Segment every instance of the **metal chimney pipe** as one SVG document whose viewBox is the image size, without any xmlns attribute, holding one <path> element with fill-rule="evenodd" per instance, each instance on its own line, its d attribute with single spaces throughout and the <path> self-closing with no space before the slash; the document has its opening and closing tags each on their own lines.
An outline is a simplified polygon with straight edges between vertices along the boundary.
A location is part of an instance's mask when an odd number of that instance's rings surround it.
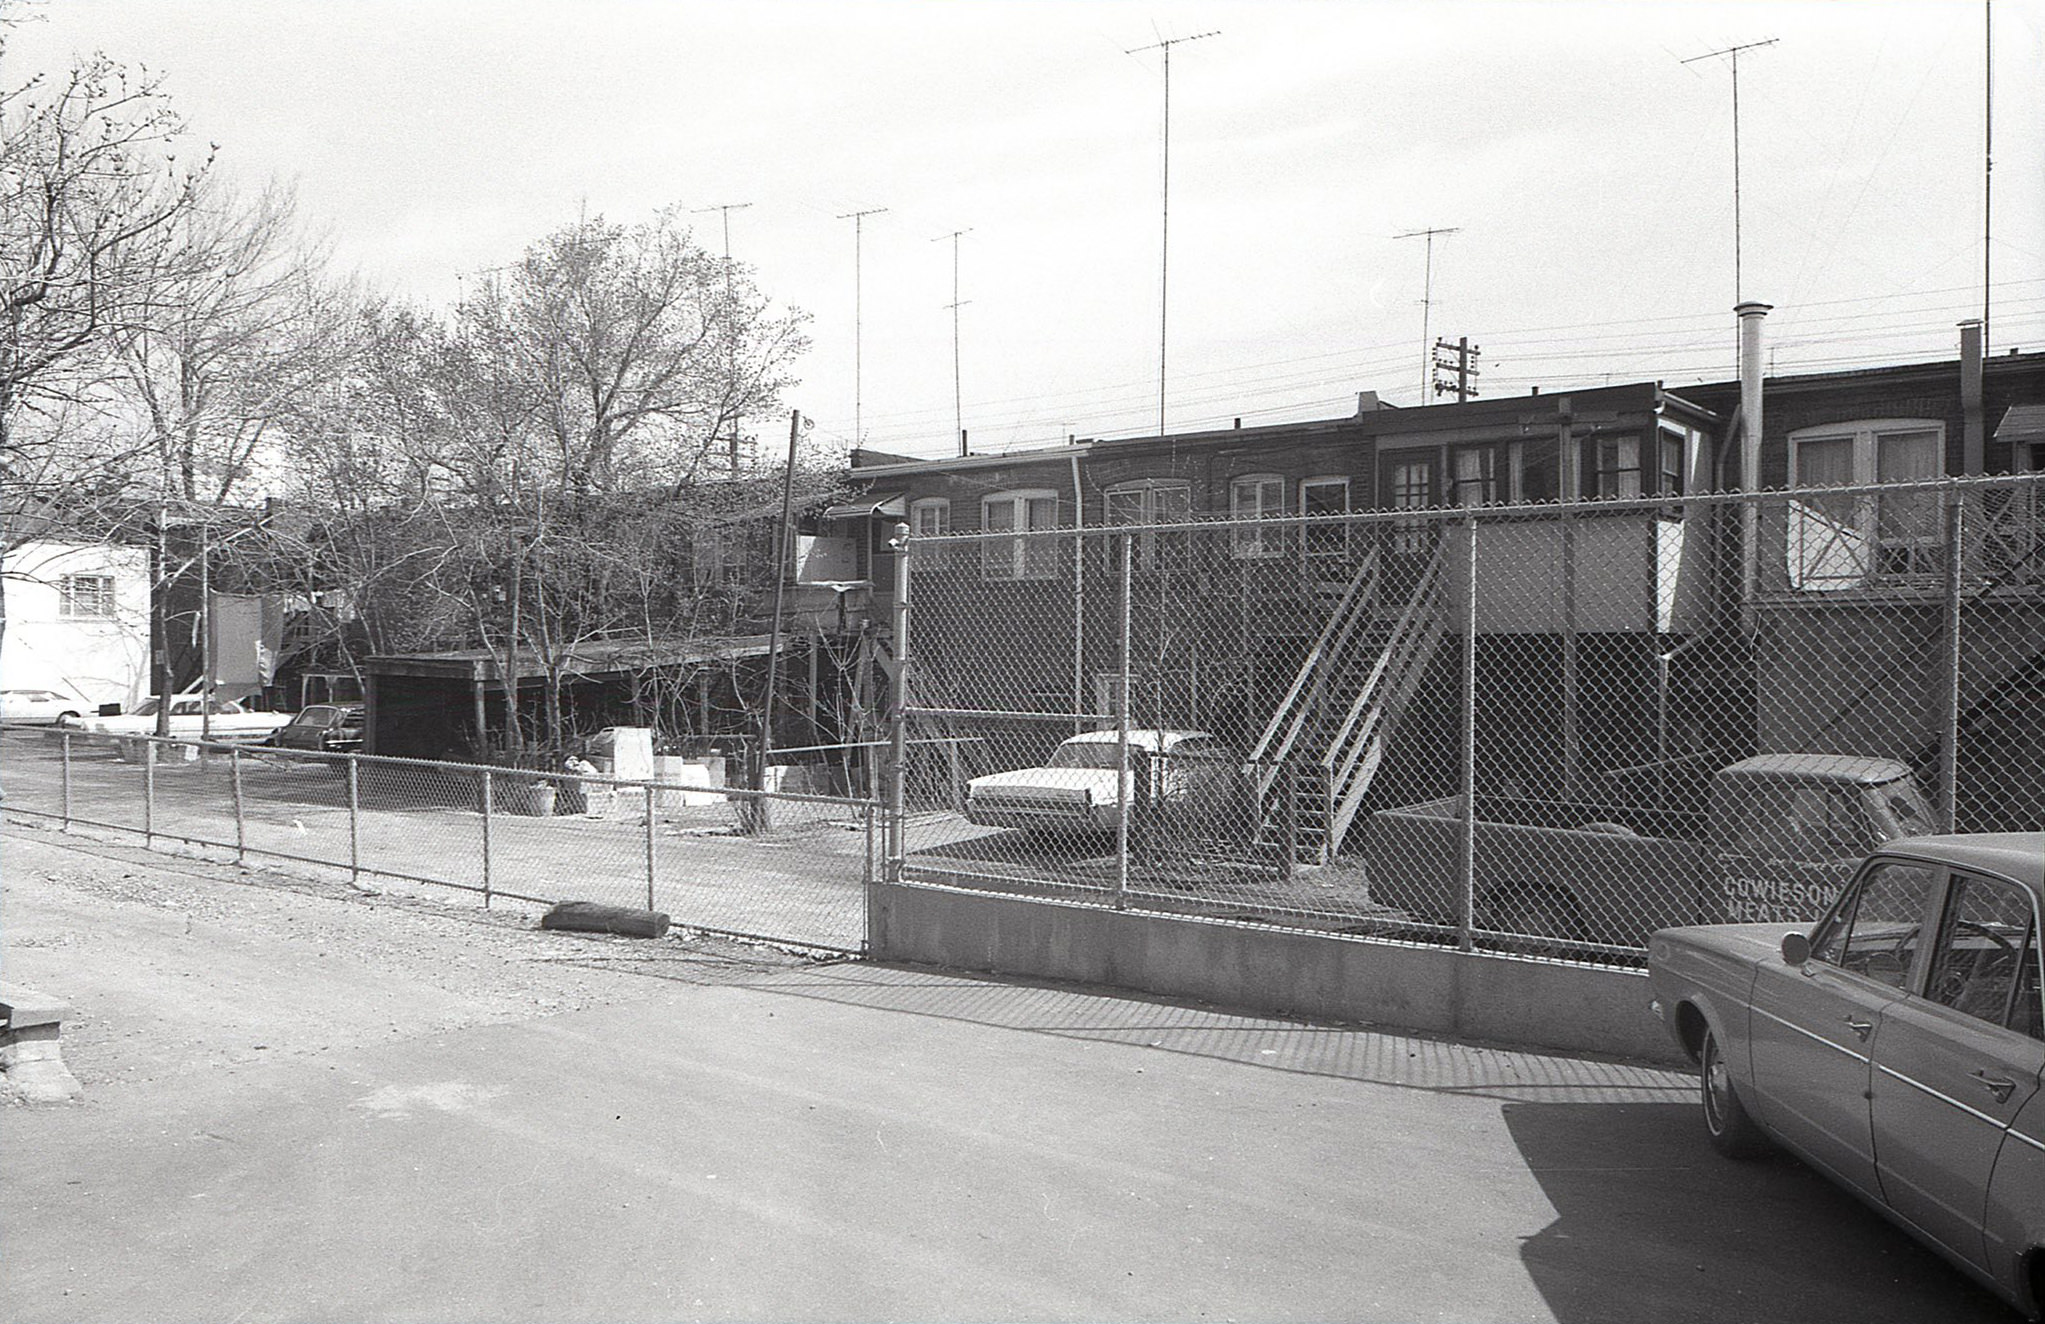
<svg viewBox="0 0 2045 1324">
<path fill-rule="evenodd" d="M 1735 306 L 1739 324 L 1740 426 L 1740 489 L 1752 493 L 1761 490 L 1760 463 L 1763 429 L 1763 388 L 1764 370 L 1763 321 L 1772 305 L 1750 301 Z M 1743 631 L 1751 637 L 1755 624 L 1754 610 L 1758 589 L 1760 519 L 1758 505 L 1752 499 L 1741 505 L 1742 578 L 1741 601 Z"/>
<path fill-rule="evenodd" d="M 1962 472 L 1967 475 L 1979 475 L 1985 471 L 1984 376 L 1984 325 L 1978 318 L 1960 321 L 1960 393 L 1963 410 L 1963 435 Z"/>
</svg>

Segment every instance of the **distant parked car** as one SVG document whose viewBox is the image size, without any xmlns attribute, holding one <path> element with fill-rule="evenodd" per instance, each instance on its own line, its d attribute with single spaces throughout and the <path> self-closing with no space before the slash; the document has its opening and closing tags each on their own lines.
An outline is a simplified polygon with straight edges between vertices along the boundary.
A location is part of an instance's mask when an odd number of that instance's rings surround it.
<svg viewBox="0 0 2045 1324">
<path fill-rule="evenodd" d="M 363 744 L 364 708 L 362 704 L 316 704 L 305 707 L 263 742 L 268 745 L 286 749 L 326 752 L 358 752 Z"/>
<path fill-rule="evenodd" d="M 1113 729 L 1076 734 L 1059 745 L 1044 766 L 990 774 L 969 781 L 965 814 L 976 825 L 1028 829 L 1109 832 L 1117 829 L 1130 790 L 1157 807 L 1163 821 L 1197 831 L 1239 827 L 1253 802 L 1244 761 L 1217 738 L 1203 731 L 1132 729 L 1129 733 L 1129 778 L 1125 784 L 1119 778 L 1119 733 Z"/>
<path fill-rule="evenodd" d="M 2045 1304 L 2045 935 L 2045 831 L 2019 834 L 1926 836 L 1892 841 L 1867 859 L 1815 928 L 1786 931 L 1781 923 L 1674 928 L 1652 934 L 1648 951 L 1654 1008 L 1699 1067 L 1705 1131 L 1716 1149 L 1738 1159 L 1780 1144 L 2035 1318 Z"/>
<path fill-rule="evenodd" d="M 76 720 L 85 713 L 95 710 L 95 706 L 75 696 L 44 689 L 12 688 L 0 691 L 0 722 L 11 724 L 51 724 Z"/>
<path fill-rule="evenodd" d="M 177 695 L 170 700 L 169 735 L 183 739 L 199 739 L 203 731 L 214 741 L 240 743 L 261 741 L 288 721 L 290 714 L 250 711 L 236 701 L 216 698 L 204 702 L 199 695 Z M 131 712 L 109 717 L 87 716 L 73 723 L 84 735 L 116 739 L 142 737 L 157 734 L 160 699 L 152 697 L 137 705 Z"/>
</svg>

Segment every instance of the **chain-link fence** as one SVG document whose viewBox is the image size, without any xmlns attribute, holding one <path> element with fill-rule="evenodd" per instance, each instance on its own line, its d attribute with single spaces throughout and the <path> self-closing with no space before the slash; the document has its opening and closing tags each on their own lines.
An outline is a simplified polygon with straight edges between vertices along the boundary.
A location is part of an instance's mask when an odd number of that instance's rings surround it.
<svg viewBox="0 0 2045 1324">
<path fill-rule="evenodd" d="M 1890 837 L 1934 830 L 2037 829 L 2045 818 L 2045 475 L 1862 488 L 1022 531 L 1018 519 L 990 532 L 915 539 L 907 556 L 913 629 L 903 870 L 910 879 L 1095 903 L 1538 954 L 1636 961 L 1649 931 L 1682 922 L 1813 919 L 1858 857 Z"/>
<path fill-rule="evenodd" d="M 868 800 L 732 788 L 711 788 L 391 758 L 299 752 L 151 737 L 100 738 L 64 729 L 9 728 L 0 738 L 6 809 L 63 825 L 111 829 L 258 857 L 304 862 L 360 876 L 408 880 L 473 892 L 486 904 L 498 898 L 544 903 L 573 899 L 663 911 L 685 927 L 835 951 L 863 951 L 866 940 L 866 891 L 875 870 L 875 805 Z"/>
</svg>

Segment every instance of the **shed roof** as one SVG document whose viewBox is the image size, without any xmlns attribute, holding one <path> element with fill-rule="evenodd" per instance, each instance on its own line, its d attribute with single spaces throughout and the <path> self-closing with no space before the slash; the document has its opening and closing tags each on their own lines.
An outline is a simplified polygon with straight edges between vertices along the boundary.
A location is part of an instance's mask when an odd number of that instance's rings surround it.
<svg viewBox="0 0 2045 1324">
<path fill-rule="evenodd" d="M 640 639 L 588 640 L 572 647 L 564 660 L 563 670 L 578 677 L 593 677 L 649 668 L 722 662 L 765 655 L 771 648 L 770 635 L 753 635 L 719 639 L 654 640 Z M 408 676 L 502 683 L 504 658 L 501 652 L 481 647 L 428 653 L 373 656 L 365 662 L 366 671 L 375 676 Z M 543 677 L 548 671 L 538 654 L 521 649 L 514 658 L 518 681 Z"/>
</svg>

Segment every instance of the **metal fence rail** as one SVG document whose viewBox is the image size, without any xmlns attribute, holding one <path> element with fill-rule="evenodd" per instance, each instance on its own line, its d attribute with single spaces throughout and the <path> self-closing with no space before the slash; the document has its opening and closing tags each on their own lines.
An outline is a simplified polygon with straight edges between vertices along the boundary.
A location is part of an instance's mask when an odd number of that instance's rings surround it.
<svg viewBox="0 0 2045 1324">
<path fill-rule="evenodd" d="M 910 744 L 903 872 L 912 880 L 1250 922 L 1374 934 L 1536 956 L 1637 962 L 1653 928 L 1690 922 L 1814 919 L 1859 855 L 1903 832 L 2037 828 L 2045 808 L 2045 475 L 1817 490 L 948 535 L 914 540 L 907 554 L 915 638 L 907 716 Z"/>
<path fill-rule="evenodd" d="M 688 928 L 833 951 L 863 951 L 866 939 L 866 889 L 875 876 L 873 801 L 734 788 L 709 789 L 372 756 L 302 753 L 151 737 L 105 740 L 61 729 L 9 728 L 0 737 L 6 811 L 71 826 L 108 829 L 232 852 L 237 860 L 263 857 L 301 862 L 364 877 L 407 880 L 474 893 L 486 905 L 500 898 L 547 904 L 568 898 L 660 910 Z"/>
</svg>

